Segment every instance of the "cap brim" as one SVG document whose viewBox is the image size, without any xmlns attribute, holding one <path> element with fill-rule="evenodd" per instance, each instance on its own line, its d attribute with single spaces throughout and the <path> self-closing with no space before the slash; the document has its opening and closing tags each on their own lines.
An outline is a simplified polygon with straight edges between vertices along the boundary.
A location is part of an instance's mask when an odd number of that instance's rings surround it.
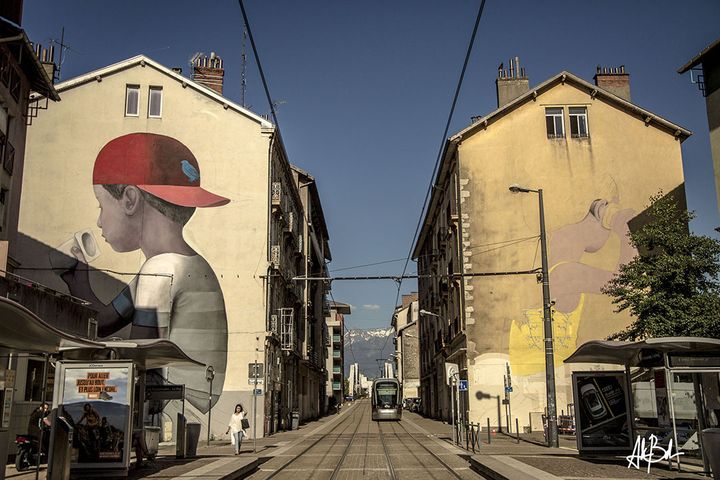
<svg viewBox="0 0 720 480">
<path fill-rule="evenodd" d="M 229 199 L 212 193 L 200 187 L 190 186 L 160 185 L 137 185 L 138 188 L 166 201 L 173 204 L 186 207 L 200 207 L 200 208 L 221 206 L 230 202 Z"/>
</svg>

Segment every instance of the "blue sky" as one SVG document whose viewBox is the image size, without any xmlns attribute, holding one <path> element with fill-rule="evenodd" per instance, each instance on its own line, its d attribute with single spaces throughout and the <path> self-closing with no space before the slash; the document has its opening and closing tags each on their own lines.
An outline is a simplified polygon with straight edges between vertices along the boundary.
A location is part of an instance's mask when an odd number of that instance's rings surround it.
<svg viewBox="0 0 720 480">
<path fill-rule="evenodd" d="M 328 0 L 246 0 L 246 7 L 273 98 L 279 104 L 278 119 L 291 161 L 316 176 L 330 232 L 333 257 L 330 270 L 407 257 L 439 146 L 456 83 L 480 0 L 367 0 L 363 2 Z M 688 204 L 699 215 L 692 228 L 697 232 L 717 236 L 712 228 L 720 225 L 714 190 L 705 102 L 687 75 L 678 75 L 675 70 L 719 36 L 720 2 L 707 0 L 680 3 L 660 0 L 585 2 L 559 0 L 550 2 L 488 0 L 450 133 L 468 126 L 471 116 L 488 113 L 496 107 L 494 81 L 499 63 L 518 55 L 533 86 L 564 69 L 591 81 L 596 65 L 613 66 L 625 65 L 630 74 L 633 102 L 695 132 L 683 145 Z M 26 0 L 23 25 L 32 40 L 46 45 L 65 28 L 65 42 L 71 48 L 62 66 L 62 80 L 143 53 L 169 67 L 180 66 L 187 75 L 189 58 L 196 52 L 216 52 L 226 61 L 225 96 L 240 102 L 242 18 L 238 2 L 230 0 L 215 1 L 167 0 L 114 2 Z M 393 281 L 333 283 L 333 297 L 356 307 L 347 322 L 352 329 L 388 326 L 397 292 Z M 269 110 L 248 44 L 247 104 L 257 113 L 266 114 Z M 403 261 L 335 273 L 340 274 L 399 274 Z M 402 291 L 414 290 L 415 282 L 406 282 Z"/>
</svg>

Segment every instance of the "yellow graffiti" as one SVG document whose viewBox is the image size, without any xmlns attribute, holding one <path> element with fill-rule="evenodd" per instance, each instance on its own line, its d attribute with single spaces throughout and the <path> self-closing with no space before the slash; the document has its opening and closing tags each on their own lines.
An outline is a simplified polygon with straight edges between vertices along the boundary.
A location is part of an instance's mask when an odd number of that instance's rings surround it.
<svg viewBox="0 0 720 480">
<path fill-rule="evenodd" d="M 513 373 L 519 375 L 530 375 L 542 372 L 545 368 L 545 361 L 543 313 L 543 309 L 529 309 L 524 311 L 525 319 L 521 321 L 513 320 L 510 331 L 510 361 L 513 368 Z M 563 361 L 577 348 L 577 340 L 578 330 L 584 307 L 586 294 L 582 294 L 576 309 L 568 314 L 552 309 L 554 348 L 554 359 L 555 367 L 561 366 Z"/>
</svg>

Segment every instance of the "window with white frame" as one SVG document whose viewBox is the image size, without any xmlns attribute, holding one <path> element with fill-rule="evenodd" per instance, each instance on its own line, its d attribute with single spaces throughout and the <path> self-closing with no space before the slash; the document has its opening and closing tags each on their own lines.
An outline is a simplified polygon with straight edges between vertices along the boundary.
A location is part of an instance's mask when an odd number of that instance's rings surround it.
<svg viewBox="0 0 720 480">
<path fill-rule="evenodd" d="M 573 138 L 588 138 L 589 136 L 587 113 L 586 107 L 569 107 L 569 113 L 571 136 Z"/>
<path fill-rule="evenodd" d="M 140 89 L 139 85 L 126 85 L 126 92 L 125 116 L 139 116 L 139 103 Z"/>
<path fill-rule="evenodd" d="M 545 112 L 547 135 L 548 138 L 564 138 L 565 135 L 564 130 L 563 107 L 546 107 Z"/>
<path fill-rule="evenodd" d="M 161 118 L 162 114 L 162 87 L 158 86 L 149 86 L 148 111 L 148 118 Z"/>
</svg>

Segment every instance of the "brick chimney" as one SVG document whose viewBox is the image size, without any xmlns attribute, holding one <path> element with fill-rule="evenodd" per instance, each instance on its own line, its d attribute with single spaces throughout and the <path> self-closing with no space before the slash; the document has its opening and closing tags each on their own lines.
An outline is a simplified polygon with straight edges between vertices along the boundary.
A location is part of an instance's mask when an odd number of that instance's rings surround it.
<svg viewBox="0 0 720 480">
<path fill-rule="evenodd" d="M 203 53 L 199 53 L 194 56 L 191 62 L 193 68 L 192 77 L 193 80 L 209 88 L 222 95 L 223 91 L 224 71 L 222 59 L 212 51 L 209 57 Z"/>
<path fill-rule="evenodd" d="M 498 68 L 498 76 L 496 80 L 498 107 L 499 108 L 509 103 L 529 90 L 529 81 L 525 74 L 525 69 L 520 67 L 519 57 L 515 57 L 514 59 L 510 59 L 508 67 L 505 69 L 502 62 Z"/>
<path fill-rule="evenodd" d="M 413 292 L 409 294 L 403 294 L 402 297 L 402 308 L 407 308 L 413 301 L 417 301 L 418 299 L 418 292 Z"/>
<path fill-rule="evenodd" d="M 631 101 L 630 88 L 630 76 L 625 70 L 625 66 L 607 68 L 597 65 L 596 74 L 594 77 L 595 85 L 627 101 Z"/>
</svg>

